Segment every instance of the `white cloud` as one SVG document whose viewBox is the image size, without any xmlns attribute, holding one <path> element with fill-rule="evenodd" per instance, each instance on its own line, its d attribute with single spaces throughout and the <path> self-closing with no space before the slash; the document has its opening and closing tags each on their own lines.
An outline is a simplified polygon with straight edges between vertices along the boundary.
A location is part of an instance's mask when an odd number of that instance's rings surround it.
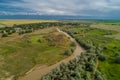
<svg viewBox="0 0 120 80">
<path fill-rule="evenodd" d="M 3 3 L 3 4 L 1 3 L 0 5 L 5 5 L 10 6 L 14 8 L 20 8 L 24 9 L 22 13 L 21 11 L 21 14 L 34 14 L 38 15 L 36 14 L 43 15 L 41 14 L 46 15 L 46 14 L 49 15 L 92 15 L 90 16 L 95 15 L 102 15 L 109 14 L 111 11 L 116 10 L 120 10 L 120 0 L 24 0 L 20 1 L 16 1 L 8 3 Z M 11 12 L 7 12 L 10 14 L 20 14 L 20 12 L 13 13 Z"/>
</svg>

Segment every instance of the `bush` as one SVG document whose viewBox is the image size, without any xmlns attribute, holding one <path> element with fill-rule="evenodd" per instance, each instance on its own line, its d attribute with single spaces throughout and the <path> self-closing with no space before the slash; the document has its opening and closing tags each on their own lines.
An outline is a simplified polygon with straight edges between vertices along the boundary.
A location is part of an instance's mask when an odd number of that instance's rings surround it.
<svg viewBox="0 0 120 80">
<path fill-rule="evenodd" d="M 72 42 L 70 45 L 70 46 L 75 47 L 76 46 L 75 42 Z"/>
<path fill-rule="evenodd" d="M 78 38 L 75 38 L 76 41 L 83 47 L 88 50 L 89 48 L 90 50 L 91 46 L 89 43 L 87 43 L 84 41 Z"/>
<path fill-rule="evenodd" d="M 2 37 L 7 37 L 8 35 L 4 33 L 3 35 L 2 33 Z"/>
<path fill-rule="evenodd" d="M 120 52 L 116 52 L 115 55 L 115 57 L 120 56 Z"/>
<path fill-rule="evenodd" d="M 17 34 L 21 35 L 25 33 L 26 32 L 22 31 Z"/>
<path fill-rule="evenodd" d="M 38 39 L 38 42 L 40 43 L 44 42 L 40 39 Z"/>
<path fill-rule="evenodd" d="M 115 63 L 120 64 L 120 56 L 117 56 L 115 59 Z"/>
<path fill-rule="evenodd" d="M 107 59 L 106 56 L 102 55 L 104 54 L 100 54 L 99 53 L 98 58 L 100 61 L 105 61 Z"/>
<path fill-rule="evenodd" d="M 87 63 L 86 66 L 86 70 L 89 71 L 93 71 L 94 69 L 94 65 L 90 63 Z"/>
<path fill-rule="evenodd" d="M 72 53 L 71 49 L 67 49 L 64 53 L 64 55 L 70 56 Z"/>
<path fill-rule="evenodd" d="M 102 76 L 98 75 L 100 76 L 97 76 L 96 80 L 104 80 Z"/>
<path fill-rule="evenodd" d="M 95 73 L 94 78 L 95 76 L 95 80 L 106 80 L 104 78 L 106 77 L 102 76 L 102 73 L 101 72 L 97 70 Z"/>
</svg>

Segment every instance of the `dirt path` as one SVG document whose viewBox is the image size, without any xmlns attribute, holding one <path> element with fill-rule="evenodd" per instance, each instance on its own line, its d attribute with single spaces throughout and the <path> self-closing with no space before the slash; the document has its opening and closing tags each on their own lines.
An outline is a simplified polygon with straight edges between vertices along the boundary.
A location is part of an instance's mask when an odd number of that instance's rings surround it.
<svg viewBox="0 0 120 80">
<path fill-rule="evenodd" d="M 84 52 L 84 50 L 76 41 L 76 40 L 69 35 L 65 32 L 64 32 L 57 28 L 57 31 L 63 33 L 64 34 L 71 39 L 71 41 L 75 42 L 76 44 L 77 45 L 75 50 L 73 54 L 67 58 L 63 60 L 62 60 L 59 62 L 53 65 L 49 66 L 45 65 L 33 68 L 31 71 L 24 76 L 19 78 L 18 80 L 40 80 L 40 78 L 48 73 L 53 69 L 58 66 L 62 63 L 67 63 L 71 60 L 75 58 L 80 55 L 81 52 Z"/>
</svg>

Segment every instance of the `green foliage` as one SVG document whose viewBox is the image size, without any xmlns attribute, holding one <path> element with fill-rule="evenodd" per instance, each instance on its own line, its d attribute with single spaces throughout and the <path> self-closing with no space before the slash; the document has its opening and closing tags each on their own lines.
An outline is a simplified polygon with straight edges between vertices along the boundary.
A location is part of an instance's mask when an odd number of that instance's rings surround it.
<svg viewBox="0 0 120 80">
<path fill-rule="evenodd" d="M 70 56 L 73 52 L 71 49 L 67 49 L 66 51 L 65 49 L 64 55 Z"/>
<path fill-rule="evenodd" d="M 111 38 L 106 37 L 106 35 L 110 35 L 110 36 L 114 34 L 116 34 L 116 32 L 115 31 L 100 29 L 88 27 L 81 27 L 77 28 L 76 27 L 72 28 L 68 28 L 63 30 L 65 31 L 78 41 L 82 47 L 83 46 L 86 50 L 87 48 L 87 52 L 90 53 L 92 53 L 96 55 L 97 55 L 97 57 L 99 60 L 98 70 L 99 68 L 101 72 L 104 73 L 107 78 L 111 80 L 119 80 L 119 78 L 120 78 L 118 74 L 120 73 L 120 69 L 115 67 L 116 66 L 120 67 L 119 63 L 118 65 L 119 58 L 116 56 L 119 56 L 120 46 L 120 40 L 118 40 Z M 113 64 L 114 61 L 115 63 L 116 59 L 118 63 L 117 64 Z M 77 32 L 77 34 L 73 34 L 76 32 Z M 100 77 L 97 78 L 101 79 Z M 84 64 L 86 63 L 84 62 L 83 62 Z"/>
<path fill-rule="evenodd" d="M 105 80 L 103 77 L 103 76 L 100 71 L 97 70 L 95 73 L 95 80 Z"/>
<path fill-rule="evenodd" d="M 42 39 L 38 39 L 38 42 L 41 43 L 44 41 Z"/>
<path fill-rule="evenodd" d="M 116 56 L 115 59 L 115 63 L 120 64 L 120 56 Z"/>
<path fill-rule="evenodd" d="M 67 64 L 62 64 L 58 67 L 55 69 L 54 69 L 49 73 L 47 75 L 43 76 L 41 80 L 91 80 L 93 76 L 95 77 L 92 73 L 94 70 L 95 59 L 94 61 L 95 57 L 96 56 L 90 53 L 82 53 L 81 56 L 77 57 L 77 58 L 72 60 Z"/>
<path fill-rule="evenodd" d="M 4 27 L 0 28 L 0 32 L 6 31 L 9 35 L 13 33 L 18 32 L 19 35 L 27 33 L 30 33 L 34 31 L 35 30 L 41 29 L 53 26 L 62 26 L 66 25 L 70 26 L 68 25 L 73 26 L 81 26 L 81 25 L 85 27 L 91 25 L 88 23 L 79 23 L 75 22 L 77 23 L 73 23 L 67 22 L 68 23 L 56 22 L 45 22 L 41 23 L 35 23 L 27 24 L 13 25 L 13 27 Z M 77 34 L 76 31 L 75 34 Z"/>
<path fill-rule="evenodd" d="M 3 33 L 2 36 L 3 37 L 7 37 L 9 35 L 7 33 Z"/>
<path fill-rule="evenodd" d="M 102 54 L 98 54 L 98 59 L 101 61 L 105 61 L 107 59 L 106 56 L 105 56 Z"/>
<path fill-rule="evenodd" d="M 76 46 L 75 42 L 72 42 L 70 45 L 70 46 L 75 47 Z"/>
</svg>

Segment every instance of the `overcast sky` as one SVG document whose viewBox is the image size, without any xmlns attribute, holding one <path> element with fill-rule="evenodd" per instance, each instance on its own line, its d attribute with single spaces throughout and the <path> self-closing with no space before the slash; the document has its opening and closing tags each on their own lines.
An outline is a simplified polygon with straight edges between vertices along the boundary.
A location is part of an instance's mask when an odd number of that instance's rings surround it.
<svg viewBox="0 0 120 80">
<path fill-rule="evenodd" d="M 0 0 L 0 15 L 70 15 L 87 16 L 96 16 L 107 17 L 105 16 L 110 17 L 119 17 L 120 19 L 120 0 Z"/>
</svg>

